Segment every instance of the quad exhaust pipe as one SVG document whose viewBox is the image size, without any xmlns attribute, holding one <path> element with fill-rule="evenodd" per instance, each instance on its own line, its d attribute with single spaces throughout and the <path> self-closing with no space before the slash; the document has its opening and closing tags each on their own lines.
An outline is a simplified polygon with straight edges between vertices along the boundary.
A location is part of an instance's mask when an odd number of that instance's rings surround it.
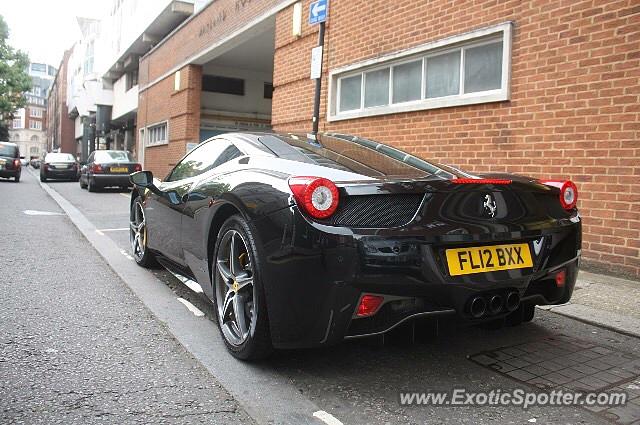
<svg viewBox="0 0 640 425">
<path fill-rule="evenodd" d="M 487 304 L 483 297 L 477 296 L 472 299 L 470 303 L 469 310 L 472 317 L 477 318 L 484 316 L 486 312 Z"/>
<path fill-rule="evenodd" d="M 473 297 L 468 304 L 468 310 L 470 315 L 474 318 L 480 318 L 489 315 L 496 315 L 504 311 L 511 312 L 517 310 L 520 304 L 520 297 L 518 291 L 510 291 L 504 298 L 502 295 L 496 294 L 492 295 L 487 298 L 480 296 Z"/>
<path fill-rule="evenodd" d="M 512 312 L 519 308 L 520 302 L 520 297 L 518 293 L 519 292 L 514 291 L 507 293 L 506 303 L 506 307 L 509 312 Z"/>
</svg>

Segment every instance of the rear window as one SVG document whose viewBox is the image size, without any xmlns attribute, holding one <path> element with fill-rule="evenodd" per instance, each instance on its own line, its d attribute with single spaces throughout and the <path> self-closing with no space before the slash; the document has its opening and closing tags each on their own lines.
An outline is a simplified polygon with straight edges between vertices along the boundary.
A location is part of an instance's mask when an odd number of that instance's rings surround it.
<svg viewBox="0 0 640 425">
<path fill-rule="evenodd" d="M 371 177 L 387 177 L 420 178 L 437 174 L 449 179 L 453 175 L 440 166 L 417 157 L 387 145 L 371 140 L 339 134 L 332 134 L 319 136 L 320 143 L 309 141 L 303 136 L 291 135 L 287 136 L 275 135 L 263 136 L 259 140 L 275 154 L 281 158 L 294 160 L 352 172 Z"/>
<path fill-rule="evenodd" d="M 129 152 L 125 151 L 95 151 L 95 157 L 94 161 L 99 163 L 104 162 L 133 162 L 134 160 L 132 156 Z"/>
<path fill-rule="evenodd" d="M 75 161 L 75 157 L 71 154 L 61 153 L 48 153 L 45 158 L 45 162 L 52 162 L 63 161 L 61 162 Z"/>
<path fill-rule="evenodd" d="M 18 157 L 18 150 L 17 146 L 3 143 L 0 143 L 0 156 L 8 157 L 12 157 L 14 158 Z"/>
</svg>

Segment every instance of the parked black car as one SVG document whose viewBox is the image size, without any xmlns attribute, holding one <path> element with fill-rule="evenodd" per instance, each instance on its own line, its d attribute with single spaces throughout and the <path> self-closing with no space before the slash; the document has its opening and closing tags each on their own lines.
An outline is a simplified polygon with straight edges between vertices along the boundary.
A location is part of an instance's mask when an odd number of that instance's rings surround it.
<svg viewBox="0 0 640 425">
<path fill-rule="evenodd" d="M 90 154 L 86 164 L 82 166 L 79 183 L 81 188 L 87 188 L 91 193 L 106 187 L 120 187 L 125 189 L 131 185 L 128 174 L 142 170 L 141 164 L 137 163 L 129 152 L 116 150 L 97 150 Z"/>
<path fill-rule="evenodd" d="M 19 182 L 21 175 L 22 164 L 21 166 L 19 147 L 16 144 L 8 142 L 0 142 L 0 177 L 7 178 L 14 178 L 16 182 Z"/>
<path fill-rule="evenodd" d="M 570 300 L 578 270 L 581 241 L 581 219 L 576 207 L 577 189 L 571 181 L 545 181 L 509 174 L 476 175 L 422 159 L 375 141 L 342 134 L 326 134 L 310 141 L 305 135 L 223 134 L 201 144 L 180 160 L 164 181 L 155 180 L 149 171 L 132 174 L 133 190 L 130 211 L 132 252 L 137 264 L 148 267 L 155 259 L 175 273 L 198 282 L 216 308 L 220 330 L 229 351 L 238 358 L 253 359 L 267 355 L 272 348 L 292 348 L 334 344 L 345 339 L 381 334 L 416 318 L 450 316 L 467 323 L 516 324 L 533 319 L 535 304 L 559 304 Z"/>
<path fill-rule="evenodd" d="M 41 166 L 40 171 L 40 181 L 45 182 L 49 179 L 64 180 L 78 181 L 79 175 L 79 165 L 75 158 L 72 154 L 64 153 L 47 153 Z"/>
</svg>

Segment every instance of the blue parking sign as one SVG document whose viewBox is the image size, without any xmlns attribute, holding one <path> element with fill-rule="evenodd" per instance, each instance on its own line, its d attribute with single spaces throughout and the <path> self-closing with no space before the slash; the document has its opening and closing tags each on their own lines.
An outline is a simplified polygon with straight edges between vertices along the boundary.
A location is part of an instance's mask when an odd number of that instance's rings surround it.
<svg viewBox="0 0 640 425">
<path fill-rule="evenodd" d="M 316 24 L 321 23 L 326 21 L 328 10 L 328 0 L 318 0 L 311 3 L 310 8 L 309 20 L 309 24 Z"/>
</svg>

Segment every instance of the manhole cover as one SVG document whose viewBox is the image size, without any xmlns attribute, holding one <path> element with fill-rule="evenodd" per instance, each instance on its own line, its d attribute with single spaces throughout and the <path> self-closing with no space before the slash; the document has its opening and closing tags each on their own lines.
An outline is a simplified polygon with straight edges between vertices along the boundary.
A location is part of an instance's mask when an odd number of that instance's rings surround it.
<svg viewBox="0 0 640 425">
<path fill-rule="evenodd" d="M 563 335 L 559 335 L 539 340 L 479 353 L 468 357 L 472 361 L 516 380 L 546 391 L 561 390 L 565 392 L 626 392 L 628 396 L 626 405 L 610 407 L 604 406 L 582 406 L 587 409 L 617 423 L 624 424 L 639 423 L 640 417 L 640 357 L 606 346 L 593 344 Z"/>
</svg>

